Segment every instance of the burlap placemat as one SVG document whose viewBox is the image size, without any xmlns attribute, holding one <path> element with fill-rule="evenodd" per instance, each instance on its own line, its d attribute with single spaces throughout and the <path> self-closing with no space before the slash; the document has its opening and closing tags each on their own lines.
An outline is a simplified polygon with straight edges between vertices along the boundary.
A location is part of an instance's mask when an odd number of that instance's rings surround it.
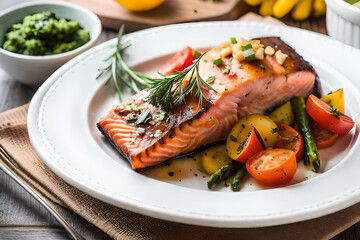
<svg viewBox="0 0 360 240">
<path fill-rule="evenodd" d="M 360 220 L 360 203 L 341 211 L 324 217 L 292 224 L 271 227 L 259 228 L 232 229 L 204 227 L 182 224 L 160 220 L 138 214 L 110 205 L 92 197 L 71 186 L 56 175 L 41 161 L 32 147 L 29 138 L 26 124 L 28 104 L 0 114 L 0 145 L 13 157 L 13 163 L 0 158 L 2 162 L 11 167 L 13 171 L 27 182 L 45 198 L 61 205 L 73 211 L 115 239 L 149 239 L 153 240 L 160 239 L 204 239 L 208 240 L 217 239 L 260 239 L 272 240 L 287 239 L 329 239 L 356 223 Z M 254 16 L 249 15 L 251 20 L 262 20 Z"/>
<path fill-rule="evenodd" d="M 279 226 L 261 228 L 233 229 L 227 229 L 195 226 L 170 222 L 145 216 L 112 206 L 90 196 L 71 186 L 57 176 L 41 161 L 32 147 L 28 135 L 26 121 L 28 108 L 28 104 L 0 114 L 0 144 L 13 158 L 14 162 L 10 162 L 0 158 L 5 164 L 11 167 L 13 171 L 27 182 L 45 198 L 49 199 L 73 211 L 101 229 L 115 239 L 155 239 L 197 239 L 201 240 L 222 239 L 264 239 L 268 240 L 291 239 L 301 239 L 308 240 L 331 238 L 360 220 L 360 203 L 342 211 L 323 217 L 312 220 L 291 224 Z"/>
</svg>

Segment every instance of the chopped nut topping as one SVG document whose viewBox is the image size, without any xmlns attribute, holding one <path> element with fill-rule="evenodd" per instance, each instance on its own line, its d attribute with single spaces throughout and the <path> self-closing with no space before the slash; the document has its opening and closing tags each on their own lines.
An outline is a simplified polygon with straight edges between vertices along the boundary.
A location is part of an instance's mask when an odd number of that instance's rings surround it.
<svg viewBox="0 0 360 240">
<path fill-rule="evenodd" d="M 265 49 L 265 54 L 270 56 L 274 55 L 275 51 L 275 49 L 269 46 L 268 45 Z"/>
<path fill-rule="evenodd" d="M 136 133 L 140 135 L 144 134 L 145 133 L 145 129 L 140 127 L 139 126 L 136 130 Z"/>
<path fill-rule="evenodd" d="M 220 53 L 221 57 L 226 57 L 232 53 L 231 47 L 229 46 L 227 47 L 222 49 Z"/>
<path fill-rule="evenodd" d="M 278 50 L 275 54 L 276 61 L 281 65 L 283 64 L 288 56 L 288 55 L 281 52 L 281 50 Z"/>
<path fill-rule="evenodd" d="M 256 59 L 261 60 L 265 59 L 264 58 L 264 48 L 259 48 L 255 53 L 255 55 Z"/>
<path fill-rule="evenodd" d="M 232 55 L 235 56 L 236 56 L 236 54 L 242 51 L 242 48 L 240 43 L 238 43 L 233 45 L 232 46 Z"/>
<path fill-rule="evenodd" d="M 242 53 L 241 51 L 237 53 L 234 57 L 234 59 L 239 60 L 237 61 L 241 61 L 245 60 L 245 58 Z"/>
</svg>

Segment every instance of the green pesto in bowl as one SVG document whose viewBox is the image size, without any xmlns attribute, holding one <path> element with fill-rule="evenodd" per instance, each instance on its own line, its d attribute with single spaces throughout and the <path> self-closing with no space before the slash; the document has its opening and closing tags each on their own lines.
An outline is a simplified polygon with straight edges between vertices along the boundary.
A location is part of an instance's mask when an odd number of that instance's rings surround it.
<svg viewBox="0 0 360 240">
<path fill-rule="evenodd" d="M 13 24 L 11 30 L 6 34 L 4 43 L 2 48 L 8 51 L 21 54 L 38 56 L 58 54 L 70 51 L 83 45 L 90 40 L 90 35 L 88 30 L 81 27 L 78 21 L 68 20 L 64 18 L 58 17 L 52 12 L 42 12 L 27 16 L 19 23 Z"/>
</svg>

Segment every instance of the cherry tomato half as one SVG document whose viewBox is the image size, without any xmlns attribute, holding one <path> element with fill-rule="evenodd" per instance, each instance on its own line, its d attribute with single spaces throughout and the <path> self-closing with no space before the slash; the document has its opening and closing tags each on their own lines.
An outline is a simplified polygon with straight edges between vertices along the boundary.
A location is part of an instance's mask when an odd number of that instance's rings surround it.
<svg viewBox="0 0 360 240">
<path fill-rule="evenodd" d="M 265 185 L 272 186 L 276 186 L 285 184 L 289 182 L 294 176 L 297 170 L 297 164 L 295 154 L 292 150 L 278 149 L 268 149 L 263 151 L 259 152 L 251 157 L 246 163 L 246 168 L 250 175 L 251 175 L 261 183 Z"/>
<path fill-rule="evenodd" d="M 339 134 L 340 136 L 344 135 L 351 130 L 355 123 L 354 123 L 350 117 L 340 112 L 333 107 L 331 107 L 322 101 L 314 95 L 310 95 L 307 100 L 306 109 L 308 113 L 312 118 L 315 121 L 322 127 L 332 132 Z"/>
<path fill-rule="evenodd" d="M 312 133 L 317 146 L 319 149 L 324 148 L 326 148 L 331 146 L 335 143 L 338 138 L 339 135 L 335 133 L 329 131 L 323 128 L 313 120 L 311 118 L 310 125 L 311 131 Z"/>
<path fill-rule="evenodd" d="M 302 156 L 304 149 L 304 141 L 302 135 L 298 131 L 291 127 L 285 124 L 277 122 L 278 130 L 279 128 L 278 135 L 279 133 L 278 139 L 274 147 L 274 148 L 281 149 L 285 149 L 294 151 L 297 160 L 300 160 Z"/>
<path fill-rule="evenodd" d="M 186 47 L 186 48 L 176 53 L 168 62 L 163 65 L 159 71 L 160 73 L 164 75 L 168 75 L 177 71 L 181 71 L 185 69 L 189 66 L 193 64 L 193 62 L 195 59 L 194 55 L 194 51 L 191 47 Z"/>
<path fill-rule="evenodd" d="M 239 145 L 236 151 L 237 151 L 237 156 L 236 161 L 245 163 L 248 159 L 256 153 L 261 151 L 265 149 L 265 146 L 262 140 L 260 135 L 256 129 L 257 128 L 253 128 L 251 133 L 244 141 L 244 142 Z"/>
</svg>

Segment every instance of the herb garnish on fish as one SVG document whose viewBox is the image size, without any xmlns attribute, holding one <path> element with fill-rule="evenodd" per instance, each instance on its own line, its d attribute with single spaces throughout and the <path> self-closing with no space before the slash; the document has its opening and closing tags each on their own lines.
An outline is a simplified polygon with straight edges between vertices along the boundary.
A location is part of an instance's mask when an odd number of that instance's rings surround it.
<svg viewBox="0 0 360 240">
<path fill-rule="evenodd" d="M 107 59 L 105 61 L 112 59 L 112 63 L 107 67 L 103 69 L 99 69 L 100 72 L 97 79 L 107 72 L 112 72 L 105 84 L 106 86 L 112 79 L 121 102 L 123 99 L 123 92 L 126 86 L 133 90 L 136 94 L 137 93 L 146 88 L 150 87 L 150 92 L 146 100 L 153 105 L 161 108 L 166 111 L 179 104 L 185 100 L 185 96 L 195 90 L 195 94 L 199 99 L 199 105 L 202 106 L 202 100 L 211 101 L 203 94 L 203 89 L 206 87 L 214 91 L 214 89 L 205 81 L 200 77 L 198 69 L 199 62 L 204 54 L 200 55 L 197 51 L 197 58 L 192 65 L 182 71 L 178 71 L 168 75 L 162 75 L 162 77 L 157 79 L 153 79 L 133 70 L 127 66 L 122 57 L 123 52 L 131 45 L 122 46 L 121 41 L 124 30 L 124 25 L 122 25 L 119 31 L 117 44 L 115 52 Z M 185 88 L 183 83 L 188 80 L 189 80 Z M 187 78 L 187 74 L 191 74 L 190 78 Z"/>
<path fill-rule="evenodd" d="M 199 99 L 199 105 L 202 106 L 202 98 L 209 102 L 210 100 L 204 95 L 203 90 L 205 86 L 211 90 L 215 91 L 209 84 L 200 77 L 198 68 L 200 60 L 204 54 L 203 54 L 190 66 L 182 71 L 178 71 L 174 73 L 170 74 L 159 79 L 152 79 L 153 82 L 150 85 L 150 92 L 147 101 L 155 106 L 160 107 L 164 110 L 167 111 L 173 107 L 180 104 L 185 100 L 185 96 L 194 90 L 196 90 L 195 94 Z M 190 79 L 189 81 L 186 87 L 186 81 Z"/>
</svg>

